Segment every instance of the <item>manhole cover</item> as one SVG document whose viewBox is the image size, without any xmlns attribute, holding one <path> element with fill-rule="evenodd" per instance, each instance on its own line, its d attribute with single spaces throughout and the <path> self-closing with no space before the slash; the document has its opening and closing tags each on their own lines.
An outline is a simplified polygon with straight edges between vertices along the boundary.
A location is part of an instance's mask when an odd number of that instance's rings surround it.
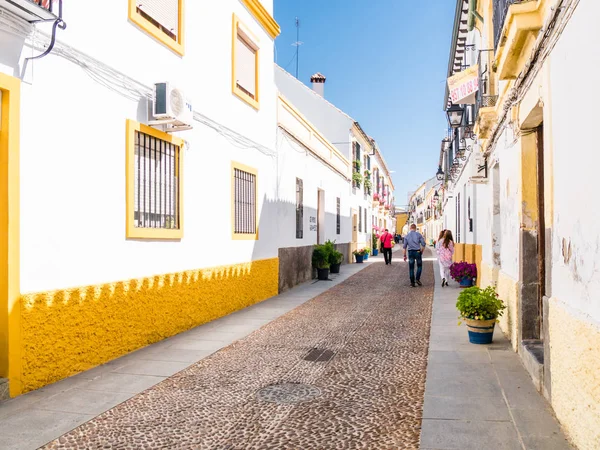
<svg viewBox="0 0 600 450">
<path fill-rule="evenodd" d="M 331 360 L 335 355 L 335 354 L 332 350 L 313 348 L 304 358 L 304 360 L 314 362 L 327 362 Z"/>
<path fill-rule="evenodd" d="M 257 392 L 257 398 L 263 401 L 280 404 L 288 404 L 304 402 L 311 400 L 321 395 L 321 390 L 314 386 L 298 383 L 282 383 L 268 386 L 262 389 Z"/>
</svg>

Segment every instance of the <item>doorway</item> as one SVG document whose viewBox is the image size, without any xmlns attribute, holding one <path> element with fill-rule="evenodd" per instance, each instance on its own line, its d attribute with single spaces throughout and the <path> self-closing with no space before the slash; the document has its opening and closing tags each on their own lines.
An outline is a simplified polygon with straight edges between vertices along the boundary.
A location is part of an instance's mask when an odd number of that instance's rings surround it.
<svg viewBox="0 0 600 450">
<path fill-rule="evenodd" d="M 322 245 L 325 241 L 325 210 L 324 206 L 325 200 L 325 191 L 318 188 L 318 196 L 317 219 L 317 243 Z"/>
</svg>

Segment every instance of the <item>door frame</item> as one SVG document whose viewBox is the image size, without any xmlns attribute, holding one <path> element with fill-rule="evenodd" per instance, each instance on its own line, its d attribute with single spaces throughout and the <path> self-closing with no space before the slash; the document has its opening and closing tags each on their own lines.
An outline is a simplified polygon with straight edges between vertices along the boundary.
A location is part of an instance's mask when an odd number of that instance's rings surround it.
<svg viewBox="0 0 600 450">
<path fill-rule="evenodd" d="M 19 208 L 20 194 L 19 176 L 20 130 L 20 93 L 21 81 L 17 78 L 0 73 L 1 108 L 0 131 L 0 377 L 8 377 L 10 384 L 10 394 L 12 398 L 22 392 L 21 381 L 20 309 L 19 305 L 20 293 L 20 212 Z"/>
</svg>

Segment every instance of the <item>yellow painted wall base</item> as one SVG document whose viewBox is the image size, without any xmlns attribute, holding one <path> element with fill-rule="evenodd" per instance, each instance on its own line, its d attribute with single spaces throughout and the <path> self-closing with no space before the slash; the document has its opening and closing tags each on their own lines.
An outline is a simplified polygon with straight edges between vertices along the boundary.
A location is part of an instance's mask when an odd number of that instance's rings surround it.
<svg viewBox="0 0 600 450">
<path fill-rule="evenodd" d="M 456 244 L 455 245 L 455 249 L 453 257 L 453 261 L 456 262 L 464 261 L 465 251 L 465 244 L 458 243 Z"/>
<path fill-rule="evenodd" d="M 518 345 L 518 326 L 519 322 L 518 317 L 518 282 L 501 271 L 498 274 L 497 291 L 500 297 L 505 303 L 507 306 L 503 316 L 499 319 L 501 328 L 511 341 L 512 346 L 514 351 L 517 351 Z"/>
<path fill-rule="evenodd" d="M 552 405 L 557 417 L 569 435 L 576 447 L 584 450 L 600 449 L 600 352 L 600 328 L 575 317 L 555 299 L 550 299 L 548 323 L 549 323 L 551 363 L 551 389 Z"/>
<path fill-rule="evenodd" d="M 22 386 L 22 392 L 10 392 L 13 396 L 42 387 L 183 331 L 218 318 L 276 295 L 278 291 L 278 258 L 234 265 L 170 274 L 101 285 L 25 295 L 21 298 L 22 351 L 21 355 L 22 369 L 20 380 L 10 380 L 11 385 Z"/>
</svg>

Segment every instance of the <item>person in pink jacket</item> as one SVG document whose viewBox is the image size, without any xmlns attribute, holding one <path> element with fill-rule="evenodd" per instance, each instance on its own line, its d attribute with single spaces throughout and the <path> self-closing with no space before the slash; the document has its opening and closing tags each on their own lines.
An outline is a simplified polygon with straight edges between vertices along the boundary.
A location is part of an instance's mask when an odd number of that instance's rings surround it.
<svg viewBox="0 0 600 450">
<path fill-rule="evenodd" d="M 452 234 L 450 230 L 446 230 L 444 237 L 440 240 L 439 245 L 437 249 L 438 255 L 438 261 L 440 269 L 440 273 L 442 280 L 442 287 L 448 286 L 448 281 L 447 281 L 450 277 L 450 267 L 453 261 L 452 262 L 454 251 L 454 243 Z"/>
<path fill-rule="evenodd" d="M 386 228 L 385 232 L 381 235 L 380 240 L 382 244 L 382 248 L 385 262 L 386 265 L 391 264 L 392 260 L 393 236 Z"/>
</svg>

